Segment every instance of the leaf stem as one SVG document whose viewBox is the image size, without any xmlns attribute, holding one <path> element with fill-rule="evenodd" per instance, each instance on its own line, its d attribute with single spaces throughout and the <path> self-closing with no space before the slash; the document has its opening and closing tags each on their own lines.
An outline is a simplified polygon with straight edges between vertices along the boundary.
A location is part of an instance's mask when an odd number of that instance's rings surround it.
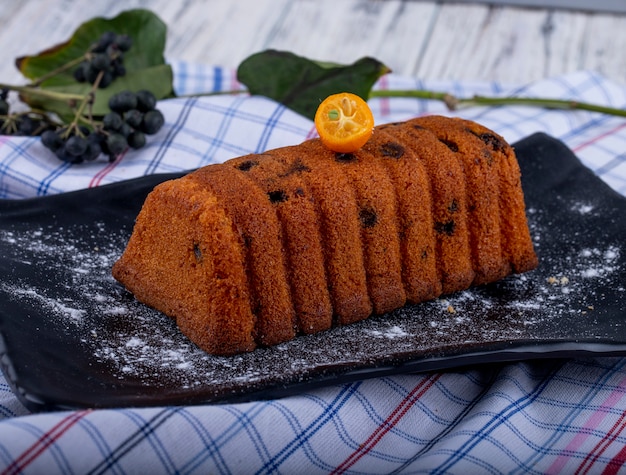
<svg viewBox="0 0 626 475">
<path fill-rule="evenodd" d="M 176 95 L 176 98 L 184 98 L 201 97 L 205 97 L 225 95 L 248 94 L 250 92 L 246 89 L 235 89 L 233 90 L 217 91 L 205 92 L 193 93 Z"/>
<path fill-rule="evenodd" d="M 437 91 L 417 89 L 401 90 L 377 90 L 370 91 L 370 97 L 403 97 L 442 101 L 451 111 L 474 106 L 490 106 L 515 105 L 564 110 L 582 110 L 622 117 L 626 117 L 626 109 L 621 109 L 590 103 L 570 100 L 530 97 L 495 97 L 476 95 L 466 98 L 460 98 L 449 93 Z M 247 89 L 237 90 L 189 94 L 176 97 L 197 97 L 248 93 Z"/>
<path fill-rule="evenodd" d="M 59 67 L 47 73 L 33 81 L 27 86 L 34 87 L 38 87 L 46 80 L 68 70 L 81 63 L 87 58 L 87 54 L 79 57 L 66 63 Z"/>
<path fill-rule="evenodd" d="M 79 94 L 66 93 L 47 90 L 29 86 L 22 86 L 0 83 L 0 90 L 4 89 L 22 93 L 34 95 L 60 101 L 74 101 L 81 100 L 86 96 Z"/>
<path fill-rule="evenodd" d="M 482 106 L 519 105 L 564 110 L 582 110 L 601 113 L 615 116 L 626 117 L 626 109 L 621 109 L 589 103 L 569 100 L 529 97 L 492 97 L 477 95 L 467 98 L 459 98 L 447 93 L 425 90 L 372 90 L 369 97 L 405 97 L 438 100 L 444 102 L 449 110 L 456 110 L 463 107 Z"/>
<path fill-rule="evenodd" d="M 72 131 L 76 131 L 81 137 L 83 135 L 79 128 L 79 123 L 83 118 L 83 113 L 87 105 L 91 106 L 93 104 L 95 92 L 98 88 L 105 72 L 100 71 L 97 76 L 93 84 L 91 89 L 88 93 L 84 95 L 76 110 L 74 118 L 65 131 L 64 136 L 68 137 Z"/>
</svg>

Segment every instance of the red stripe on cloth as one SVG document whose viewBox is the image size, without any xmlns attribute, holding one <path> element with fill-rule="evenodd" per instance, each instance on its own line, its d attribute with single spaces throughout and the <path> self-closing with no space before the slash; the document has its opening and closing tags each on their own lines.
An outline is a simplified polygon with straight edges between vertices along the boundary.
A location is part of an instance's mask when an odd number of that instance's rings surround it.
<svg viewBox="0 0 626 475">
<path fill-rule="evenodd" d="M 386 97 L 380 97 L 380 113 L 381 117 L 385 117 L 390 115 L 391 111 L 390 102 L 390 98 Z M 388 88 L 389 84 L 386 76 L 382 76 L 378 81 L 378 85 L 379 89 L 384 90 Z"/>
<path fill-rule="evenodd" d="M 624 465 L 626 462 L 626 446 L 624 446 L 617 455 L 612 458 L 607 465 L 601 475 L 616 475 Z"/>
<path fill-rule="evenodd" d="M 109 173 L 117 166 L 124 156 L 126 152 L 125 152 L 120 155 L 116 157 L 116 158 L 113 162 L 109 162 L 107 166 L 100 170 L 91 180 L 87 188 L 91 188 L 99 186 L 105 176 Z"/>
<path fill-rule="evenodd" d="M 626 427 L 626 413 L 622 413 L 616 422 L 606 434 L 587 455 L 577 470 L 576 474 L 588 473 L 593 465 Z M 624 463 L 623 456 L 622 458 L 622 464 Z"/>
<path fill-rule="evenodd" d="M 230 73 L 230 89 L 234 91 L 236 90 L 240 90 L 243 92 L 248 92 L 244 90 L 245 88 L 242 83 L 238 82 L 236 70 L 231 70 Z"/>
<path fill-rule="evenodd" d="M 41 435 L 39 439 L 27 449 L 8 466 L 3 473 L 4 475 L 20 473 L 51 445 L 57 441 L 61 436 L 87 414 L 92 410 L 85 411 L 75 412 L 64 418 L 45 433 Z"/>
<path fill-rule="evenodd" d="M 623 123 L 618 126 L 606 132 L 576 146 L 571 149 L 576 153 L 582 149 L 594 144 L 595 143 L 604 138 L 615 133 L 620 130 L 626 127 L 626 123 Z"/>
<path fill-rule="evenodd" d="M 317 127 L 313 126 L 308 133 L 305 138 L 305 140 L 313 139 L 318 137 L 318 133 L 316 128 Z"/>
<path fill-rule="evenodd" d="M 626 388 L 626 377 L 618 383 L 618 389 L 613 390 L 609 394 L 592 413 L 567 445 L 566 447 L 562 449 L 559 455 L 553 462 L 547 471 L 549 473 L 561 473 L 566 465 L 571 459 L 570 454 L 579 451 L 580 447 L 586 442 L 594 431 L 600 426 L 610 413 L 611 409 L 623 405 L 622 399 L 626 396 L 626 391 L 622 388 Z M 585 462 L 577 469 L 582 470 Z"/>
<path fill-rule="evenodd" d="M 357 461 L 373 449 L 377 444 L 402 418 L 420 397 L 428 391 L 441 376 L 441 374 L 436 374 L 427 379 L 422 380 L 401 402 L 391 413 L 357 449 L 335 469 L 332 473 L 337 474 L 343 473 L 356 463 Z"/>
</svg>

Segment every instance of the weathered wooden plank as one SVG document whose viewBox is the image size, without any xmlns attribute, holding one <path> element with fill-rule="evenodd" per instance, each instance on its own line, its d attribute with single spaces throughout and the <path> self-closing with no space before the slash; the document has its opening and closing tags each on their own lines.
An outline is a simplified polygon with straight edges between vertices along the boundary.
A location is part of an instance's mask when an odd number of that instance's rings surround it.
<svg viewBox="0 0 626 475">
<path fill-rule="evenodd" d="M 593 69 L 622 84 L 626 84 L 626 17 L 621 15 L 606 16 L 602 15 L 590 15 L 587 19 L 587 23 L 581 45 L 581 52 L 580 69 Z"/>
<path fill-rule="evenodd" d="M 429 47 L 426 51 L 414 74 L 423 78 L 494 80 L 505 82 L 524 82 L 542 77 L 545 69 L 545 40 L 542 28 L 548 13 L 540 10 L 506 9 L 476 4 L 471 5 L 457 4 L 442 8 L 430 38 Z"/>
<path fill-rule="evenodd" d="M 485 3 L 506 6 L 514 6 L 531 7 L 545 9 L 560 9 L 575 10 L 587 12 L 609 12 L 626 13 L 626 3 L 622 0 L 494 0 L 439 0 L 443 2 L 449 1 L 459 3 Z"/>
<path fill-rule="evenodd" d="M 290 0 L 250 0 L 231 2 L 220 0 L 205 0 L 200 8 L 197 1 L 192 1 L 186 9 L 179 9 L 176 15 L 167 15 L 173 20 L 168 23 L 171 33 L 168 39 L 167 56 L 171 58 L 235 67 L 247 56 L 264 49 L 267 38 L 275 28 L 276 23 L 281 21 L 290 4 Z"/>
<path fill-rule="evenodd" d="M 429 40 L 428 47 L 414 74 L 426 78 L 496 80 L 508 83 L 524 83 L 547 77 L 584 69 L 594 69 L 602 72 L 613 79 L 623 82 L 626 78 L 626 60 L 621 52 L 626 45 L 626 15 L 590 14 L 575 11 L 496 7 L 478 4 L 451 4 L 442 7 Z"/>
<path fill-rule="evenodd" d="M 277 26 L 273 36 L 268 38 L 267 47 L 292 51 L 311 58 L 344 63 L 350 63 L 363 56 L 375 56 L 395 70 L 403 72 L 407 70 L 404 66 L 405 61 L 401 60 L 397 48 L 403 49 L 407 57 L 411 57 L 422 48 L 427 28 L 410 28 L 416 15 L 426 15 L 435 8 L 431 5 L 409 4 L 398 1 L 342 0 L 301 0 L 290 4 L 287 14 Z M 406 39 L 406 44 L 400 44 Z"/>
<path fill-rule="evenodd" d="M 401 2 L 394 16 L 387 25 L 380 43 L 371 45 L 372 55 L 381 60 L 397 74 L 413 76 L 421 57 L 430 44 L 430 33 L 437 19 L 439 8 L 435 2 L 408 2 Z"/>
<path fill-rule="evenodd" d="M 617 81 L 626 82 L 626 15 L 517 7 L 495 7 L 484 4 L 406 0 L 186 0 L 178 2 L 167 0 L 98 0 L 3 0 L 0 19 L 0 78 L 4 83 L 23 80 L 13 65 L 16 56 L 35 53 L 53 44 L 66 40 L 79 24 L 94 16 L 112 16 L 128 8 L 150 8 L 168 24 L 167 58 L 235 67 L 248 55 L 266 48 L 284 49 L 316 59 L 348 63 L 367 55 L 376 57 L 392 68 L 396 73 L 430 79 L 497 80 L 509 83 L 526 82 L 579 69 L 594 69 Z"/>
</svg>

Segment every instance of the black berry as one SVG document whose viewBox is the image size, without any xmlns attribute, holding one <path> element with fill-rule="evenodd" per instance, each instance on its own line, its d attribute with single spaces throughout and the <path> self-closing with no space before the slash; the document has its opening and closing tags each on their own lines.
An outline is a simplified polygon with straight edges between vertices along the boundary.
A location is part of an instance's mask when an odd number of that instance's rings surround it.
<svg viewBox="0 0 626 475">
<path fill-rule="evenodd" d="M 85 68 L 82 63 L 80 66 L 76 68 L 73 72 L 73 76 L 76 81 L 80 83 L 82 83 L 86 81 Z"/>
<path fill-rule="evenodd" d="M 110 97 L 108 105 L 110 109 L 115 112 L 122 113 L 137 108 L 137 96 L 133 92 L 129 91 L 122 91 Z"/>
<path fill-rule="evenodd" d="M 109 31 L 102 34 L 98 41 L 92 46 L 92 52 L 105 52 L 110 45 L 115 41 L 116 35 L 114 32 Z"/>
<path fill-rule="evenodd" d="M 122 135 L 118 133 L 114 133 L 109 135 L 106 141 L 108 151 L 111 156 L 116 156 L 121 154 L 128 146 L 126 138 Z"/>
<path fill-rule="evenodd" d="M 91 65 L 98 71 L 105 71 L 111 67 L 111 58 L 105 53 L 99 53 L 94 55 L 91 61 Z"/>
<path fill-rule="evenodd" d="M 19 135 L 26 136 L 33 135 L 37 129 L 39 125 L 38 121 L 26 115 L 18 117 L 17 124 L 17 134 L 15 135 Z"/>
<path fill-rule="evenodd" d="M 99 84 L 98 82 L 98 87 L 102 89 L 108 87 L 114 79 L 113 74 L 109 71 L 101 71 L 100 74 L 101 74 L 101 78 Z"/>
<path fill-rule="evenodd" d="M 137 149 L 141 148 L 145 146 L 146 140 L 145 134 L 140 131 L 134 131 L 127 137 L 127 141 L 130 148 Z"/>
<path fill-rule="evenodd" d="M 153 93 L 147 90 L 141 90 L 136 93 L 137 99 L 137 109 L 143 112 L 148 112 L 146 111 L 153 110 L 156 106 L 157 100 Z"/>
<path fill-rule="evenodd" d="M 85 161 L 92 161 L 102 154 L 102 148 L 98 142 L 89 142 L 88 140 L 87 150 L 83 153 L 83 157 Z"/>
<path fill-rule="evenodd" d="M 143 113 L 136 109 L 131 109 L 124 114 L 124 119 L 127 124 L 136 129 L 140 127 L 143 120 Z"/>
<path fill-rule="evenodd" d="M 41 136 L 41 140 L 43 145 L 54 152 L 58 149 L 63 146 L 64 142 L 60 136 L 57 131 L 52 130 L 48 130 L 43 132 Z"/>
<path fill-rule="evenodd" d="M 161 128 L 164 124 L 164 116 L 159 110 L 155 109 L 145 113 L 142 125 L 142 131 L 149 135 L 157 133 Z"/>
<path fill-rule="evenodd" d="M 104 116 L 103 121 L 103 126 L 106 130 L 115 131 L 119 130 L 123 124 L 123 120 L 121 115 L 115 112 L 110 112 Z"/>
<path fill-rule="evenodd" d="M 132 46 L 133 41 L 131 37 L 127 35 L 123 34 L 121 35 L 117 35 L 115 38 L 113 43 L 115 44 L 120 51 L 125 52 L 129 50 Z"/>
<path fill-rule="evenodd" d="M 88 142 L 85 138 L 78 136 L 73 136 L 67 139 L 65 144 L 65 148 L 68 154 L 73 156 L 78 157 L 82 155 L 86 152 L 88 146 Z"/>
</svg>

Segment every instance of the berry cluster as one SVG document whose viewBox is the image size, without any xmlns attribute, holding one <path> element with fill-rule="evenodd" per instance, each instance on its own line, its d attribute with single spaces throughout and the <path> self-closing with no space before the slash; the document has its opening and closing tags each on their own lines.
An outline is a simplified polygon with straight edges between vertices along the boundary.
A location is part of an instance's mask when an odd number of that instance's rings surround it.
<svg viewBox="0 0 626 475">
<path fill-rule="evenodd" d="M 31 112 L 11 113 L 9 103 L 7 100 L 8 91 L 3 89 L 0 93 L 0 133 L 5 135 L 26 136 L 32 136 L 39 135 L 45 130 L 52 127 L 46 117 L 40 114 Z"/>
<path fill-rule="evenodd" d="M 91 84 L 98 82 L 98 87 L 106 88 L 115 78 L 126 75 L 126 70 L 123 63 L 123 53 L 129 50 L 132 45 L 132 39 L 127 35 L 116 34 L 113 32 L 105 32 L 91 47 L 85 58 L 74 71 L 74 78 L 79 82 L 87 82 Z"/>
<path fill-rule="evenodd" d="M 82 113 L 93 101 L 98 88 L 106 88 L 118 77 L 125 75 L 126 71 L 123 63 L 124 55 L 132 46 L 132 40 L 129 36 L 106 31 L 89 49 L 82 58 L 69 63 L 57 71 L 66 71 L 71 64 L 81 61 L 78 68 L 74 70 L 74 78 L 78 81 L 92 84 L 91 91 L 84 96 L 81 103 L 76 108 L 76 114 L 71 124 L 61 124 L 44 113 L 34 111 L 11 113 L 7 99 L 8 90 L 0 90 L 0 134 L 15 135 L 41 136 L 41 143 L 64 162 L 74 164 L 91 161 L 104 154 L 112 161 L 128 148 L 139 149 L 146 144 L 146 135 L 156 134 L 164 124 L 163 114 L 156 108 L 157 100 L 153 93 L 147 90 L 135 92 L 125 90 L 111 96 L 108 103 L 109 111 L 104 117 L 94 117 Z"/>
<path fill-rule="evenodd" d="M 129 147 L 137 150 L 146 144 L 146 136 L 158 132 L 165 122 L 162 113 L 156 107 L 156 97 L 149 91 L 143 90 L 136 93 L 129 91 L 123 91 L 112 96 L 109 101 L 110 112 L 105 115 L 101 123 L 92 130 L 85 127 L 63 128 L 45 131 L 41 137 L 43 145 L 55 153 L 60 160 L 73 164 L 91 161 L 104 153 L 112 161 Z"/>
</svg>

